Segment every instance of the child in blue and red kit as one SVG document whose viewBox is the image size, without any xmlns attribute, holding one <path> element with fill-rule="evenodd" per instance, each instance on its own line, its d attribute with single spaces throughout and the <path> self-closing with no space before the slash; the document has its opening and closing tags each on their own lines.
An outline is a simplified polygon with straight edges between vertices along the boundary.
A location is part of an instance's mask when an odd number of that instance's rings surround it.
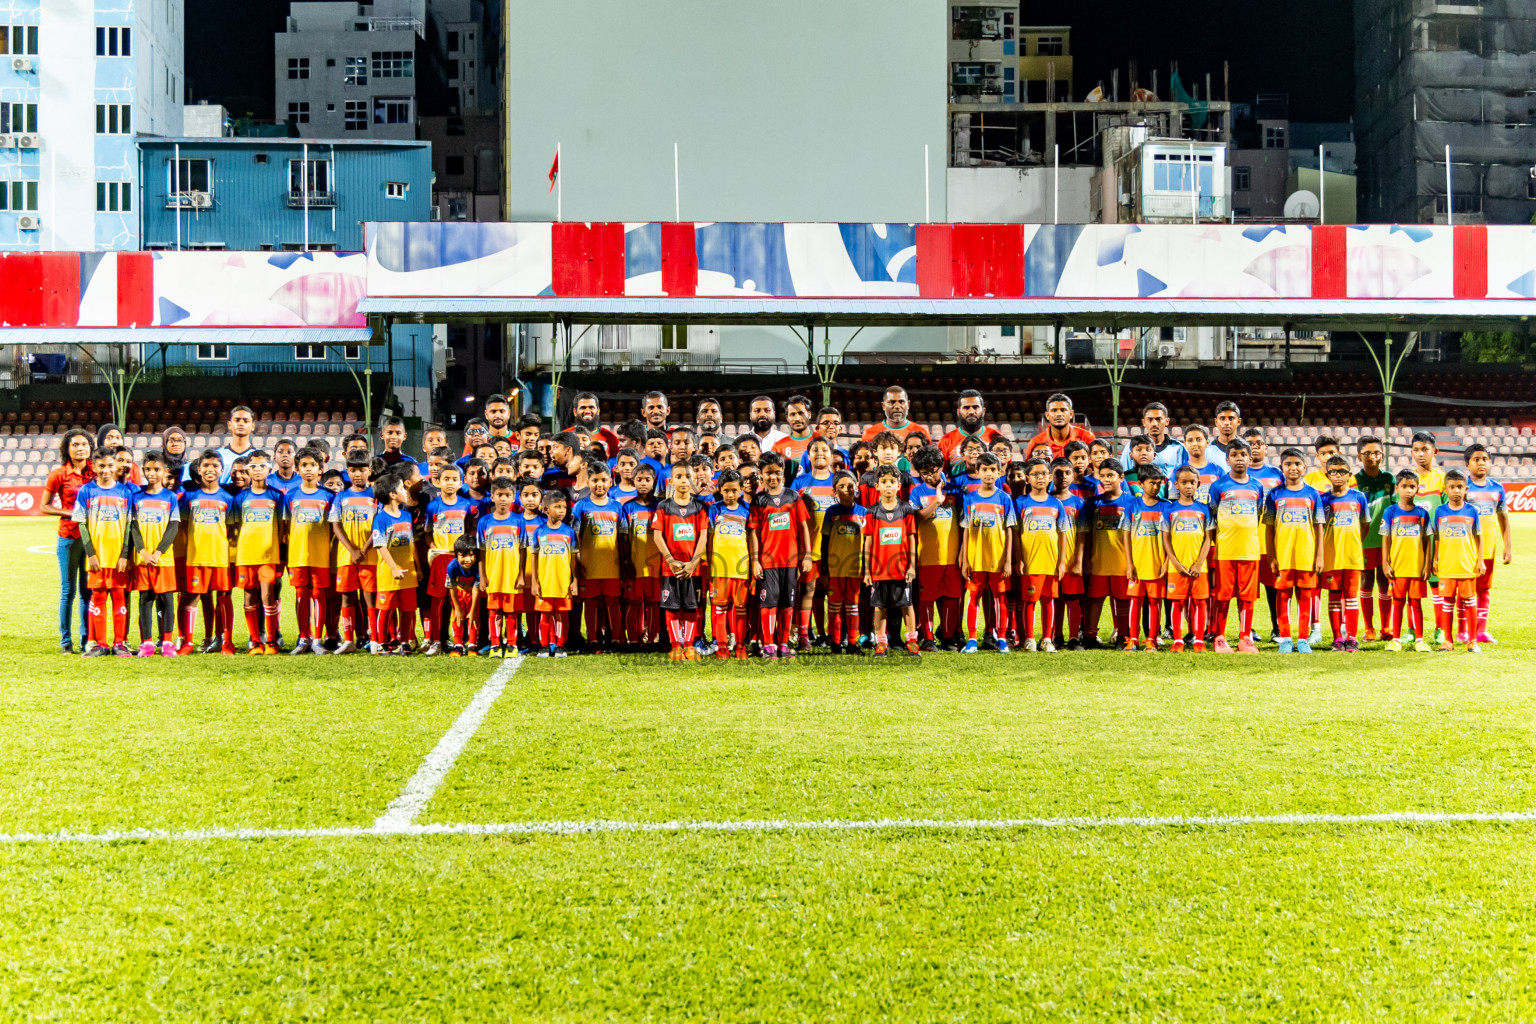
<svg viewBox="0 0 1536 1024">
<path fill-rule="evenodd" d="M 372 653 L 410 654 L 416 640 L 417 587 L 419 582 L 416 556 L 414 523 L 408 503 L 409 495 L 403 470 L 385 470 L 373 490 L 378 506 L 374 517 L 370 544 L 378 553 L 376 580 L 376 632 L 369 647 Z"/>
<path fill-rule="evenodd" d="M 461 493 L 463 480 L 461 470 L 450 461 L 438 467 L 435 479 L 438 494 L 425 505 L 425 529 L 429 539 L 426 552 L 427 590 L 431 603 L 424 625 L 427 643 L 425 654 L 436 654 L 448 645 L 449 590 L 446 584 L 446 574 L 456 558 L 458 540 L 474 536 L 477 504 Z"/>
<path fill-rule="evenodd" d="M 477 601 L 481 593 L 478 552 L 470 536 L 464 535 L 454 540 L 453 555 L 443 572 L 443 587 L 452 607 L 451 642 L 448 646 L 448 652 L 451 657 L 478 655 L 479 631 Z"/>
</svg>

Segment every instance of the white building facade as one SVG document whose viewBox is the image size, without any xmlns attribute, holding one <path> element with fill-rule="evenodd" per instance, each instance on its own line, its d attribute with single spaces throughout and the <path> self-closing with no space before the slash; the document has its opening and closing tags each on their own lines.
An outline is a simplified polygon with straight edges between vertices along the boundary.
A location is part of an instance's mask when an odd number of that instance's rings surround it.
<svg viewBox="0 0 1536 1024">
<path fill-rule="evenodd" d="M 139 247 L 136 135 L 180 135 L 184 94 L 184 0 L 0 0 L 0 207 L 0 250 L 107 251 Z"/>
</svg>

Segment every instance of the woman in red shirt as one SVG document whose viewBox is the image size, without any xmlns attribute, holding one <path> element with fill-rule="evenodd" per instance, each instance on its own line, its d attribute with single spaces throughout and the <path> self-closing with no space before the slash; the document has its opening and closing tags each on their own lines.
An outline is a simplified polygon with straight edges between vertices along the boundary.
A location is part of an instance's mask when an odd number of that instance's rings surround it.
<svg viewBox="0 0 1536 1024">
<path fill-rule="evenodd" d="M 78 595 L 82 645 L 87 632 L 89 593 L 86 583 L 86 556 L 78 525 L 71 518 L 78 490 L 94 476 L 90 461 L 93 450 L 92 434 L 82 429 L 71 429 L 64 434 L 59 446 L 60 466 L 51 472 L 45 483 L 42 513 L 60 517 L 56 547 L 60 578 L 59 626 L 61 650 L 65 653 L 73 653 L 70 613 L 71 605 Z"/>
</svg>

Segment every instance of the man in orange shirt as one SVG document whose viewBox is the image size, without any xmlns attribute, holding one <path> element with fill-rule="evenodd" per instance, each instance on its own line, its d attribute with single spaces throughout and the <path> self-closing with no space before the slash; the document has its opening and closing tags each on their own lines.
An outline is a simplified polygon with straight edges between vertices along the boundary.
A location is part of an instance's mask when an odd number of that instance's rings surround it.
<svg viewBox="0 0 1536 1024">
<path fill-rule="evenodd" d="M 815 434 L 812 429 L 812 407 L 809 399 L 799 394 L 790 397 L 785 404 L 785 417 L 791 432 L 774 443 L 771 449 L 785 458 L 792 477 Z"/>
<path fill-rule="evenodd" d="M 909 434 L 917 433 L 927 439 L 929 434 L 926 428 L 908 419 L 910 404 L 908 395 L 904 388 L 894 385 L 886 389 L 882 402 L 884 417 L 881 423 L 869 425 L 865 430 L 860 440 L 872 441 L 874 437 L 886 431 L 894 433 L 904 441 Z"/>
<path fill-rule="evenodd" d="M 958 461 L 961 444 L 970 437 L 978 437 L 984 446 L 990 446 L 993 441 L 1004 436 L 999 430 L 985 424 L 985 403 L 979 391 L 969 389 L 959 393 L 957 405 L 957 427 L 945 434 L 938 443 L 948 465 Z"/>
<path fill-rule="evenodd" d="M 1075 440 L 1091 445 L 1096 436 L 1092 431 L 1073 423 L 1073 402 L 1065 393 L 1054 393 L 1046 400 L 1044 417 L 1046 424 L 1024 447 L 1025 452 L 1033 452 L 1037 446 L 1045 445 L 1051 448 L 1053 458 L 1064 457 L 1065 446 Z"/>
</svg>

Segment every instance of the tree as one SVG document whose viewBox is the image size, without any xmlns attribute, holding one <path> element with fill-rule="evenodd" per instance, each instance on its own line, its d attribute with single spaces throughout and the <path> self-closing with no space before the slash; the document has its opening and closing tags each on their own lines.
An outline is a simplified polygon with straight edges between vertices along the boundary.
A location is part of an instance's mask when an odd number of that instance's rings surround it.
<svg viewBox="0 0 1536 1024">
<path fill-rule="evenodd" d="M 1522 363 L 1536 358 L 1536 346 L 1529 331 L 1482 331 L 1463 333 L 1461 337 L 1461 350 L 1465 361 L 1487 363 Z"/>
</svg>

